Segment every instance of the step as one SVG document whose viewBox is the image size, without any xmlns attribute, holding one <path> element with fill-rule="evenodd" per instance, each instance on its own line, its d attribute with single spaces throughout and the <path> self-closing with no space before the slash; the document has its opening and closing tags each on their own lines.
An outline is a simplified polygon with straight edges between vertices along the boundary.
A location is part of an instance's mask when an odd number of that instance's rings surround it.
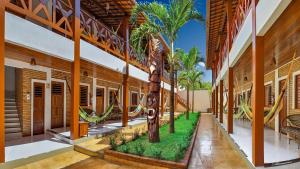
<svg viewBox="0 0 300 169">
<path fill-rule="evenodd" d="M 18 118 L 18 114 L 17 113 L 15 114 L 10 113 L 12 114 L 5 114 L 5 119 L 10 118 Z"/>
<path fill-rule="evenodd" d="M 74 145 L 74 150 L 81 153 L 85 154 L 92 157 L 96 157 L 103 158 L 104 156 L 104 150 L 109 149 L 110 149 L 110 145 L 102 143 L 103 139 L 94 139 L 78 144 Z"/>
<path fill-rule="evenodd" d="M 5 139 L 6 141 L 15 140 L 21 138 L 22 138 L 22 133 L 20 132 L 16 132 L 18 133 L 9 133 L 5 134 Z"/>
<path fill-rule="evenodd" d="M 5 106 L 5 110 L 17 110 L 17 107 L 15 106 Z"/>
<path fill-rule="evenodd" d="M 18 122 L 14 123 L 5 123 L 5 128 L 20 128 L 20 123 Z"/>
<path fill-rule="evenodd" d="M 18 113 L 17 110 L 5 110 L 5 114 L 17 114 Z"/>
<path fill-rule="evenodd" d="M 15 99 L 7 99 L 6 97 L 5 102 L 15 102 L 17 100 Z"/>
<path fill-rule="evenodd" d="M 16 102 L 5 102 L 5 106 L 16 106 Z"/>
<path fill-rule="evenodd" d="M 11 133 L 20 133 L 21 132 L 21 128 L 5 128 L 5 132 L 6 134 Z"/>
<path fill-rule="evenodd" d="M 6 118 L 5 121 L 5 123 L 18 123 L 20 121 L 19 118 Z"/>
</svg>

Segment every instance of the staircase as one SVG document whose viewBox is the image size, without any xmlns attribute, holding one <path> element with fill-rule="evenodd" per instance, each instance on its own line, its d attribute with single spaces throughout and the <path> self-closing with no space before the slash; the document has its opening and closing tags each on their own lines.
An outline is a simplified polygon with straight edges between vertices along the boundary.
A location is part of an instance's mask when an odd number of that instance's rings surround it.
<svg viewBox="0 0 300 169">
<path fill-rule="evenodd" d="M 18 111 L 17 112 L 16 100 L 14 99 L 5 99 L 5 132 L 6 140 L 9 140 L 22 137 L 20 121 Z"/>
<path fill-rule="evenodd" d="M 188 105 L 186 101 L 181 97 L 177 94 L 176 95 L 177 102 L 186 108 L 187 108 L 187 104 Z"/>
</svg>

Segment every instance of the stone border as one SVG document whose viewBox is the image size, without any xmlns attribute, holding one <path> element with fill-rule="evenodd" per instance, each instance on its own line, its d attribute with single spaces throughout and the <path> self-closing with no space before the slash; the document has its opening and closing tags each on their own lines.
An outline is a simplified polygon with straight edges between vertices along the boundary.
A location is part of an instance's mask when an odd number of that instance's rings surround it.
<svg viewBox="0 0 300 169">
<path fill-rule="evenodd" d="M 174 168 L 184 169 L 188 168 L 188 166 L 190 159 L 192 155 L 193 149 L 197 135 L 200 122 L 201 114 L 200 114 L 193 136 L 191 140 L 191 142 L 187 150 L 183 159 L 179 162 L 175 162 L 171 161 L 161 160 L 153 158 L 140 156 L 124 153 L 111 150 L 105 150 L 104 153 L 104 159 L 115 162 L 129 163 L 127 164 L 141 166 L 142 164 L 138 164 L 142 161 L 143 164 L 150 165 L 159 167 Z"/>
</svg>

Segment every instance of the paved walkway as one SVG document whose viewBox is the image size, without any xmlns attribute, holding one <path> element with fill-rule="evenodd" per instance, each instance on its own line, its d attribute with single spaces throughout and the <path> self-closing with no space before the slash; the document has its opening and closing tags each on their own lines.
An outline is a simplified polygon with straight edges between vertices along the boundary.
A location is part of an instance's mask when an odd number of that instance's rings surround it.
<svg viewBox="0 0 300 169">
<path fill-rule="evenodd" d="M 237 151 L 233 149 L 223 134 L 220 129 L 214 121 L 212 114 L 202 114 L 199 129 L 192 156 L 189 166 L 189 169 L 246 169 L 248 168 L 246 163 Z"/>
</svg>

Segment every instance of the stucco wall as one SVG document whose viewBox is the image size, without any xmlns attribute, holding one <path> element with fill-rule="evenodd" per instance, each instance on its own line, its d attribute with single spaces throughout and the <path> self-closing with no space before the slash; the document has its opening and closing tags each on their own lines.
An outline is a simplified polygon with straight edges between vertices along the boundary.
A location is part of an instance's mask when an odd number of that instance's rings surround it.
<svg viewBox="0 0 300 169">
<path fill-rule="evenodd" d="M 211 108 L 211 101 L 210 103 L 211 98 L 210 94 L 208 90 L 199 90 L 195 91 L 194 111 L 208 112 L 207 111 L 207 109 Z M 179 96 L 186 100 L 187 98 L 187 92 L 185 91 L 178 91 Z M 192 91 L 190 91 L 190 105 L 192 105 Z M 184 109 L 183 111 L 185 111 Z"/>
</svg>

